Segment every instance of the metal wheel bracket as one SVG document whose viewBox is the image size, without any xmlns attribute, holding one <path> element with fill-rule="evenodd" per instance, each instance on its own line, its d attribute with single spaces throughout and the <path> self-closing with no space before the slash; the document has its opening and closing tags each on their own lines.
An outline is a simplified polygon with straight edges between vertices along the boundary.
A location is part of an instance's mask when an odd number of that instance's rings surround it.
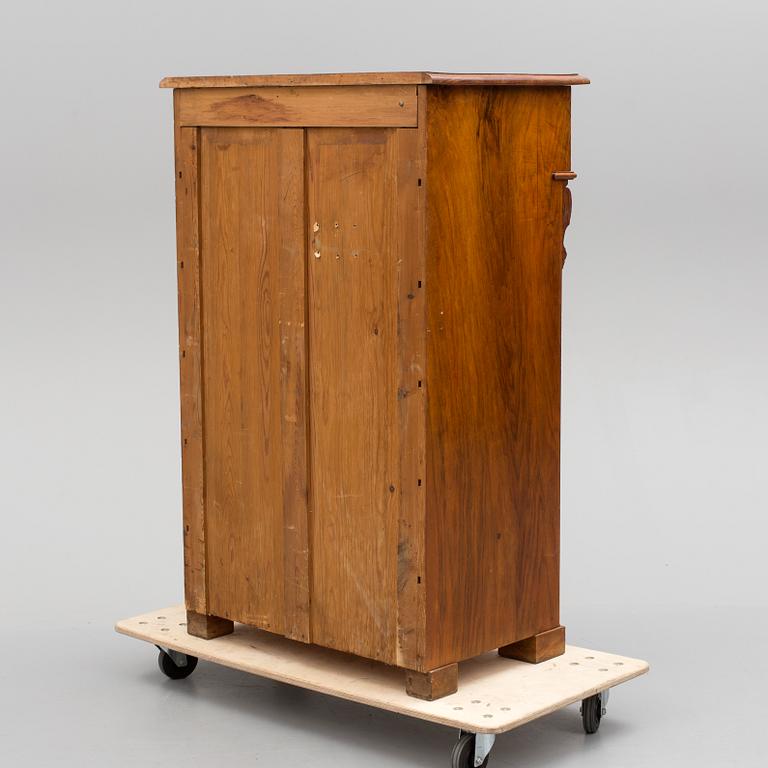
<svg viewBox="0 0 768 768">
<path fill-rule="evenodd" d="M 610 689 L 606 689 L 600 692 L 601 710 L 601 716 L 606 715 L 607 711 L 607 706 L 610 694 Z"/>
<path fill-rule="evenodd" d="M 185 654 L 171 649 L 156 645 L 157 648 L 168 655 L 177 667 L 183 668 L 188 665 L 188 656 Z"/>
<path fill-rule="evenodd" d="M 474 764 L 475 767 L 481 766 L 489 754 L 494 744 L 496 736 L 492 734 L 479 733 L 475 735 L 475 741 Z"/>
<path fill-rule="evenodd" d="M 607 705 L 610 695 L 610 689 L 606 689 L 597 693 L 600 697 L 601 707 L 601 716 L 605 716 L 607 713 Z M 579 714 L 583 714 L 583 705 L 580 704 L 579 709 Z"/>
</svg>

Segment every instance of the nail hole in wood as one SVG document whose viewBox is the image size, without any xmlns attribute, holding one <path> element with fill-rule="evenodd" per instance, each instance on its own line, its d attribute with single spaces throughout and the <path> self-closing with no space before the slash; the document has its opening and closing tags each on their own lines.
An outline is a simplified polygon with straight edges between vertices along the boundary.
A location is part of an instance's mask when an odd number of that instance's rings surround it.
<svg viewBox="0 0 768 768">
<path fill-rule="evenodd" d="M 421 388 L 422 386 L 422 382 L 420 379 L 418 382 L 418 387 Z"/>
<path fill-rule="evenodd" d="M 422 484 L 422 480 L 420 477 L 417 481 L 417 485 L 420 487 Z"/>
<path fill-rule="evenodd" d="M 417 576 L 417 583 L 420 584 L 421 584 L 421 576 Z"/>
<path fill-rule="evenodd" d="M 182 260 L 180 263 L 180 268 L 183 269 L 184 267 L 184 263 Z"/>
<path fill-rule="evenodd" d="M 178 174 L 179 179 L 183 178 L 182 177 L 182 171 L 179 171 Z"/>
<path fill-rule="evenodd" d="M 420 178 L 418 178 L 417 184 L 418 186 L 422 186 L 422 179 Z"/>
<path fill-rule="evenodd" d="M 390 485 L 389 488 L 389 490 L 392 494 L 395 490 L 395 486 L 394 485 Z"/>
<path fill-rule="evenodd" d="M 421 288 L 422 286 L 422 282 L 420 279 L 418 282 L 418 288 Z"/>
</svg>

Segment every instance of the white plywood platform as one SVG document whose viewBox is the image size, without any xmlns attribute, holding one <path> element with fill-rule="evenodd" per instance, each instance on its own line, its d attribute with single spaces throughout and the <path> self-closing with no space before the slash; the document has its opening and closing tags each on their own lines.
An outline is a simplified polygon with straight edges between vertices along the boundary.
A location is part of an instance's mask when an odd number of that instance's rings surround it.
<svg viewBox="0 0 768 768">
<path fill-rule="evenodd" d="M 403 670 L 334 651 L 307 645 L 243 625 L 235 625 L 235 633 L 209 641 L 187 634 L 184 606 L 174 606 L 118 622 L 115 629 L 120 633 L 249 673 L 361 703 L 477 733 L 501 733 L 645 673 L 650 667 L 644 661 L 568 645 L 564 655 L 550 661 L 534 665 L 503 658 L 493 651 L 460 664 L 458 692 L 433 702 L 423 701 L 406 695 Z"/>
</svg>

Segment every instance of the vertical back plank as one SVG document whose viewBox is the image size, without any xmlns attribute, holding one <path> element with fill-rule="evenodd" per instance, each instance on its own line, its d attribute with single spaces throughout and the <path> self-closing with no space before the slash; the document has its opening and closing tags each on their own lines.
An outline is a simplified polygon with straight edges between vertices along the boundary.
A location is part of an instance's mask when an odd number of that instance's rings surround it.
<svg viewBox="0 0 768 768">
<path fill-rule="evenodd" d="M 183 512 L 184 570 L 185 600 L 187 609 L 203 614 L 207 612 L 204 489 L 202 368 L 198 174 L 199 129 L 180 127 L 178 120 L 178 91 L 174 91 L 174 126 L 178 296 Z"/>
<path fill-rule="evenodd" d="M 399 453 L 396 426 L 398 417 L 397 276 L 395 241 L 396 193 L 396 138 L 392 129 L 337 129 L 309 129 L 307 133 L 309 261 L 310 428 L 312 461 L 310 526 L 312 590 L 311 614 L 313 642 L 390 663 L 396 662 L 397 541 Z"/>
<path fill-rule="evenodd" d="M 283 464 L 284 555 L 284 635 L 305 642 L 311 642 L 310 616 L 308 517 L 308 463 L 307 374 L 306 279 L 304 160 L 304 130 L 284 130 L 281 134 L 281 209 L 276 225 L 280 228 L 281 241 L 279 263 L 280 296 L 279 301 L 281 356 L 281 417 Z"/>
<path fill-rule="evenodd" d="M 424 195 L 423 182 L 426 146 L 425 129 L 401 129 L 397 130 L 398 158 L 397 194 L 398 198 L 397 241 L 398 285 L 398 336 L 400 383 L 398 388 L 400 444 L 400 502 L 398 526 L 397 666 L 418 670 L 423 668 L 425 648 L 424 524 L 425 520 L 425 334 Z M 421 85 L 419 101 L 420 125 L 423 125 L 424 89 Z"/>
<path fill-rule="evenodd" d="M 205 454 L 209 613 L 283 633 L 285 626 L 285 577 L 286 538 L 284 461 L 295 454 L 298 390 L 283 390 L 282 366 L 296 364 L 295 350 L 283 346 L 282 313 L 292 322 L 294 311 L 279 294 L 303 257 L 302 188 L 297 170 L 301 162 L 301 131 L 297 129 L 201 128 L 202 289 L 205 320 L 203 337 L 205 409 Z M 293 459 L 289 467 L 291 502 L 301 503 L 300 466 Z M 286 413 L 296 421 L 283 431 Z M 290 514 L 300 516 L 303 510 L 296 507 Z"/>
</svg>

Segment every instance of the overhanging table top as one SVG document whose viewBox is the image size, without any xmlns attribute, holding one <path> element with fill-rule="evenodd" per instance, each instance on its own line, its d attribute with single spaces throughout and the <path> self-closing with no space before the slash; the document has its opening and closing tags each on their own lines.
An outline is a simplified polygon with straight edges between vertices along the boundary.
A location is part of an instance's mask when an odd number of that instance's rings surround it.
<svg viewBox="0 0 768 768">
<path fill-rule="evenodd" d="M 474 73 L 413 72 L 367 72 L 359 73 L 290 74 L 166 77 L 160 83 L 160 88 L 202 88 L 276 86 L 327 86 L 350 85 L 458 85 L 529 86 L 565 86 L 589 84 L 589 79 L 578 74 Z"/>
</svg>

